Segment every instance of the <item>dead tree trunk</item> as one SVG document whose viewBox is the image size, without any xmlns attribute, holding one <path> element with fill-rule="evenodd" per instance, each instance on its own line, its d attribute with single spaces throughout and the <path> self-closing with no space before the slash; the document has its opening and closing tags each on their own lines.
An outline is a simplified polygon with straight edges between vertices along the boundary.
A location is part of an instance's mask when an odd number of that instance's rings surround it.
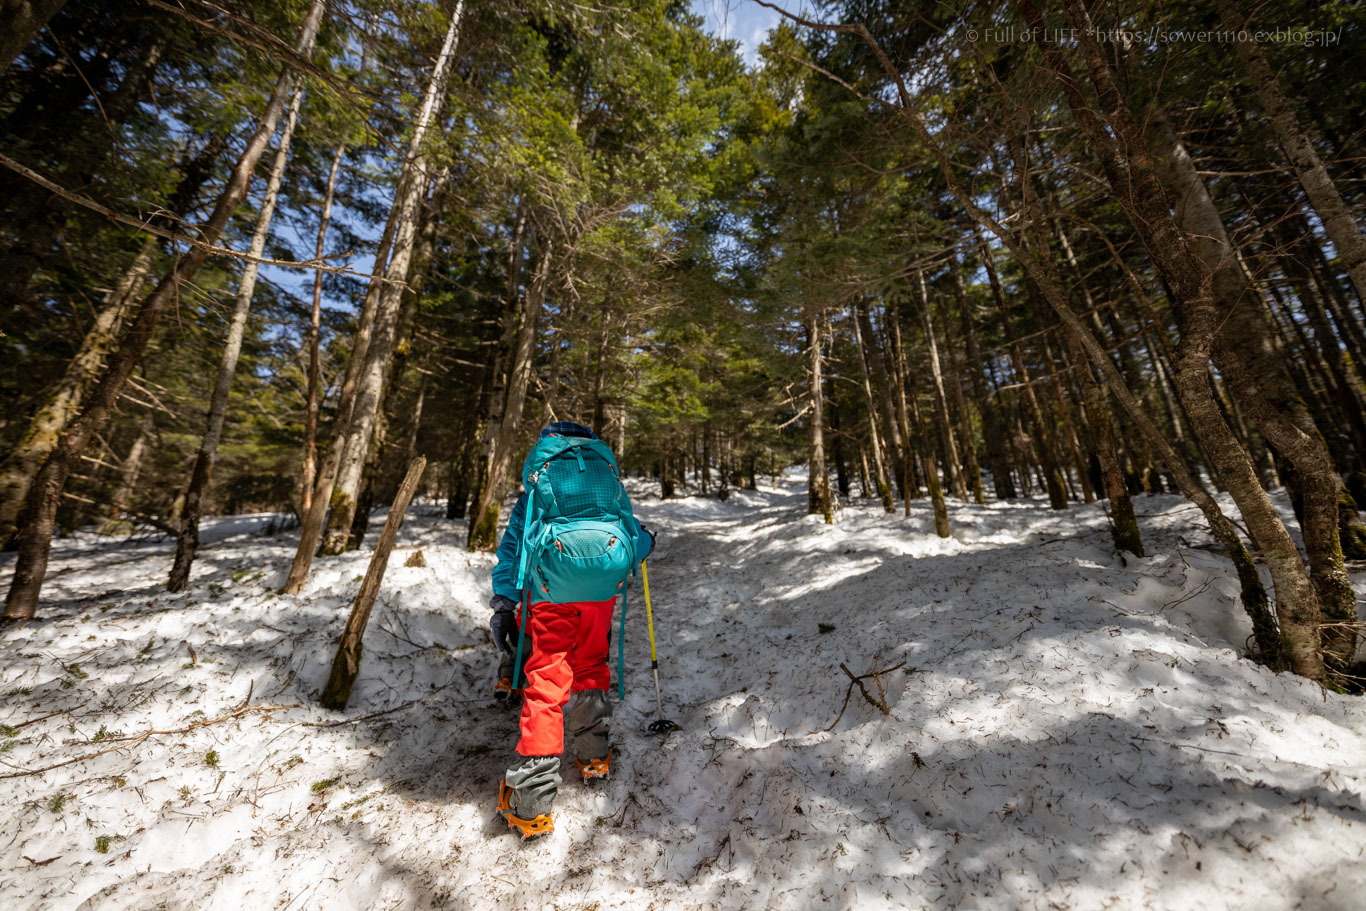
<svg viewBox="0 0 1366 911">
<path fill-rule="evenodd" d="M 170 592 L 185 590 L 199 543 L 199 529 L 202 501 L 211 481 L 213 468 L 225 423 L 229 397 L 240 354 L 259 269 L 258 262 L 249 261 L 244 268 L 227 334 L 219 371 L 212 391 L 207 424 L 185 494 L 175 557 L 167 586 Z M 265 249 L 304 92 L 301 86 L 294 94 L 278 145 L 250 247 L 250 256 L 260 258 Z"/>
<path fill-rule="evenodd" d="M 411 463 L 398 491 L 353 606 L 331 667 L 329 678 L 320 697 L 320 702 L 326 709 L 343 710 L 349 700 L 363 653 L 363 636 L 387 566 L 397 535 L 426 465 L 426 456 L 417 456 Z"/>
<path fill-rule="evenodd" d="M 80 416 L 69 425 L 35 479 L 25 505 L 17 563 L 5 606 L 5 619 L 28 619 L 34 614 L 47 565 L 57 508 L 67 477 L 74 462 L 106 424 L 127 379 L 146 348 L 163 313 L 175 302 L 180 286 L 193 278 L 209 254 L 205 247 L 194 247 L 182 256 L 138 308 L 137 315 Z M 274 90 L 208 221 L 201 228 L 198 235 L 207 243 L 215 243 L 248 190 L 251 175 L 280 117 L 292 81 L 288 68 L 277 81 Z M 325 5 L 323 0 L 314 0 L 306 16 L 296 48 L 302 56 L 312 47 Z"/>
</svg>

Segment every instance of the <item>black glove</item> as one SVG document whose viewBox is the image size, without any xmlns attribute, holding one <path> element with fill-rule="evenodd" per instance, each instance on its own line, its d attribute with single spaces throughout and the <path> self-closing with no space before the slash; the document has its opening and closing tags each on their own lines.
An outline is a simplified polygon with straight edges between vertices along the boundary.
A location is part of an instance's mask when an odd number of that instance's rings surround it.
<svg viewBox="0 0 1366 911">
<path fill-rule="evenodd" d="M 494 611 L 490 620 L 490 628 L 495 645 L 503 652 L 512 656 L 515 651 L 515 643 L 519 632 L 515 614 L 517 603 L 501 595 L 495 595 L 491 600 L 490 605 Z"/>
</svg>

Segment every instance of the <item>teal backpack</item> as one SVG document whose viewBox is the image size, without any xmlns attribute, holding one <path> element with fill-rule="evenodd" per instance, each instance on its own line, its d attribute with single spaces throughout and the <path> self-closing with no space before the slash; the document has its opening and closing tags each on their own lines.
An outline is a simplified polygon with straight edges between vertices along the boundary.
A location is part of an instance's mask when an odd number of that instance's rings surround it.
<svg viewBox="0 0 1366 911">
<path fill-rule="evenodd" d="M 516 578 L 517 589 L 529 592 L 529 600 L 554 602 L 603 601 L 625 591 L 625 585 L 636 564 L 637 523 L 619 476 L 617 462 L 609 447 L 598 439 L 555 435 L 537 441 L 523 467 L 523 482 L 527 497 Z"/>
</svg>

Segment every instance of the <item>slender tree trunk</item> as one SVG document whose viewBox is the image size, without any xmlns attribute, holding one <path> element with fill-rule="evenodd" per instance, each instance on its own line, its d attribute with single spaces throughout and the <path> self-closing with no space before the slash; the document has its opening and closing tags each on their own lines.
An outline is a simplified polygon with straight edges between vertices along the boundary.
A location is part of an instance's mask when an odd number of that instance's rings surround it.
<svg viewBox="0 0 1366 911">
<path fill-rule="evenodd" d="M 1061 384 L 1046 336 L 1040 338 L 1040 348 L 1046 375 L 1048 379 L 1055 409 L 1058 414 L 1083 494 L 1083 501 L 1088 504 L 1095 501 L 1094 491 L 1090 484 L 1086 466 L 1075 425 L 1063 396 Z"/>
<path fill-rule="evenodd" d="M 371 282 L 363 301 L 352 345 L 352 350 L 338 395 L 338 403 L 330 442 L 318 473 L 310 508 L 301 520 L 300 540 L 284 589 L 285 594 L 296 595 L 301 591 L 322 534 L 344 449 L 362 369 L 373 332 L 382 283 L 379 279 L 384 275 L 397 220 L 398 209 L 392 208 L 376 252 Z"/>
<path fill-rule="evenodd" d="M 950 483 L 959 499 L 966 502 L 968 498 L 968 492 L 963 480 L 957 447 L 949 415 L 937 342 L 934 329 L 928 293 L 923 272 L 917 273 L 922 305 L 921 314 L 928 349 L 935 417 L 939 437 L 947 463 L 946 470 Z"/>
<path fill-rule="evenodd" d="M 877 336 L 873 330 L 866 300 L 860 300 L 856 307 L 856 317 L 865 353 L 866 365 L 871 367 L 874 388 L 877 394 L 877 406 L 887 431 L 886 461 L 892 475 L 899 477 L 903 496 L 908 496 L 906 489 L 910 481 L 904 474 L 906 445 L 901 423 L 898 419 L 893 401 L 894 387 L 889 378 L 882 352 L 877 343 Z M 876 422 L 876 417 L 870 407 L 870 420 Z"/>
<path fill-rule="evenodd" d="M 1135 513 L 1120 464 L 1106 391 L 1095 378 L 1081 343 L 1075 334 L 1064 327 L 1064 333 L 1075 370 L 1082 388 L 1102 470 L 1106 494 L 1110 502 L 1113 540 L 1117 549 L 1127 551 L 1138 557 L 1145 556 Z"/>
<path fill-rule="evenodd" d="M 128 509 L 133 495 L 136 490 L 148 444 L 155 432 L 155 411 L 147 408 L 139 420 L 137 434 L 121 465 L 119 485 L 111 499 L 110 525 L 117 523 Z"/>
<path fill-rule="evenodd" d="M 137 315 L 80 416 L 69 425 L 35 479 L 26 502 L 19 544 L 19 553 L 5 608 L 5 619 L 27 619 L 34 614 L 47 565 L 56 512 L 64 484 L 74 462 L 106 424 L 127 379 L 146 348 L 161 317 L 177 297 L 180 286 L 194 277 L 208 255 L 203 247 L 194 247 L 181 257 L 138 308 Z M 212 212 L 199 234 L 207 243 L 215 243 L 246 194 L 252 172 L 276 127 L 292 82 L 291 71 L 286 69 L 277 81 L 265 109 Z M 296 49 L 303 56 L 311 49 L 324 9 L 324 0 L 314 0 L 305 18 Z"/>
<path fill-rule="evenodd" d="M 351 413 L 344 452 L 329 503 L 330 511 L 321 549 L 324 554 L 339 554 L 348 548 L 370 442 L 381 403 L 390 360 L 393 354 L 404 297 L 404 283 L 408 277 L 418 231 L 419 208 L 427 188 L 427 151 L 423 145 L 447 86 L 458 39 L 464 0 L 456 4 L 409 143 L 403 170 L 395 196 L 396 224 L 391 254 L 370 341 L 359 378 L 355 402 Z"/>
<path fill-rule="evenodd" d="M 1293 167 L 1330 240 L 1336 248 L 1361 300 L 1366 303 L 1366 240 L 1350 209 L 1302 128 L 1294 111 L 1264 55 L 1255 42 L 1245 39 L 1247 23 L 1231 0 L 1213 0 L 1225 28 L 1237 35 L 1233 45 L 1248 72 L 1266 119 L 1285 155 Z"/>
<path fill-rule="evenodd" d="M 1065 509 L 1067 505 L 1066 490 L 1042 410 L 1038 402 L 1031 375 L 1024 357 L 1023 350 L 1015 335 L 1003 291 L 998 280 L 990 250 L 984 247 L 984 264 L 1010 354 L 1016 381 L 1020 386 L 1020 392 L 1036 443 L 1038 460 L 1043 472 L 1051 508 L 1055 510 Z"/>
<path fill-rule="evenodd" d="M 907 398 L 907 378 L 900 329 L 900 319 L 893 304 L 889 303 L 883 314 L 883 324 L 887 334 L 886 343 L 886 352 L 889 363 L 898 427 L 903 444 L 900 451 L 902 462 L 900 468 L 903 477 L 902 490 L 905 516 L 910 516 L 910 499 L 919 497 L 919 484 L 914 464 L 917 441 L 922 449 L 924 442 L 919 433 L 912 433 L 911 411 Z"/>
<path fill-rule="evenodd" d="M 822 343 L 820 333 L 820 315 L 814 312 L 809 316 L 807 328 L 810 372 L 808 377 L 812 404 L 808 453 L 808 514 L 818 514 L 823 516 L 826 524 L 833 524 L 833 507 L 824 450 L 824 399 L 822 379 Z"/>
<path fill-rule="evenodd" d="M 301 515 L 310 512 L 317 471 L 317 429 L 321 398 L 320 340 L 321 330 L 321 311 L 323 272 L 319 269 L 314 276 L 309 334 L 307 338 L 308 358 L 308 371 L 301 480 Z M 338 144 L 330 166 L 322 208 L 315 248 L 315 256 L 320 262 L 325 252 L 326 237 L 331 216 L 337 179 L 347 144 L 343 141 Z"/>
<path fill-rule="evenodd" d="M 199 526 L 203 499 L 209 487 L 218 448 L 221 442 L 231 388 L 241 351 L 259 269 L 259 263 L 250 260 L 244 268 L 226 338 L 224 351 L 211 397 L 207 423 L 186 490 L 175 556 L 167 587 L 170 592 L 180 592 L 186 588 L 199 543 Z M 285 169 L 302 99 L 303 91 L 301 86 L 294 94 L 280 138 L 250 247 L 250 255 L 258 259 L 264 251 Z"/>
<path fill-rule="evenodd" d="M 949 347 L 949 379 L 948 388 L 951 393 L 952 402 L 958 416 L 959 434 L 963 456 L 963 466 L 966 476 L 965 481 L 975 503 L 982 506 L 985 502 L 981 473 L 971 420 L 962 388 L 962 371 L 959 347 L 954 344 L 948 318 L 941 311 L 946 341 Z M 955 279 L 959 279 L 954 261 Z"/>
<path fill-rule="evenodd" d="M 868 322 L 866 307 L 855 307 L 853 326 L 869 421 L 869 434 L 876 480 L 876 494 L 880 499 L 886 513 L 893 514 L 895 509 L 886 467 L 877 420 L 876 406 L 869 377 L 869 360 L 876 361 L 877 353 L 867 351 L 863 335 L 872 333 L 866 329 Z"/>
<path fill-rule="evenodd" d="M 997 499 L 1014 499 L 1016 493 L 1011 472 L 1004 429 L 998 407 L 992 400 L 990 384 L 985 375 L 986 366 L 980 350 L 976 329 L 963 280 L 961 267 L 955 258 L 953 268 L 963 336 L 966 342 L 971 388 L 982 420 L 983 438 L 988 466 L 992 474 L 993 485 Z M 987 255 L 983 242 L 982 255 Z"/>
<path fill-rule="evenodd" d="M 486 464 L 482 486 L 467 545 L 469 550 L 493 550 L 497 544 L 497 531 L 504 489 L 508 476 L 527 391 L 532 373 L 537 328 L 551 279 L 554 254 L 549 239 L 545 238 L 528 288 L 523 299 L 516 342 L 510 369 L 506 401 Z"/>
</svg>

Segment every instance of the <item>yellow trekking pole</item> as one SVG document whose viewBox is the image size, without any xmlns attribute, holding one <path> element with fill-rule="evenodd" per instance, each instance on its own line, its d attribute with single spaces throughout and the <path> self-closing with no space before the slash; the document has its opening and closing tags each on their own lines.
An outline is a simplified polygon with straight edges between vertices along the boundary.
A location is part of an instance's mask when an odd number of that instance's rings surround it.
<svg viewBox="0 0 1366 911">
<path fill-rule="evenodd" d="M 651 664 L 657 700 L 657 707 L 660 717 L 648 725 L 647 731 L 654 734 L 666 734 L 672 731 L 681 729 L 679 725 L 662 717 L 662 701 L 659 680 L 658 664 L 652 614 L 652 609 L 646 562 L 641 561 L 641 576 L 643 585 L 650 645 Z"/>
</svg>

